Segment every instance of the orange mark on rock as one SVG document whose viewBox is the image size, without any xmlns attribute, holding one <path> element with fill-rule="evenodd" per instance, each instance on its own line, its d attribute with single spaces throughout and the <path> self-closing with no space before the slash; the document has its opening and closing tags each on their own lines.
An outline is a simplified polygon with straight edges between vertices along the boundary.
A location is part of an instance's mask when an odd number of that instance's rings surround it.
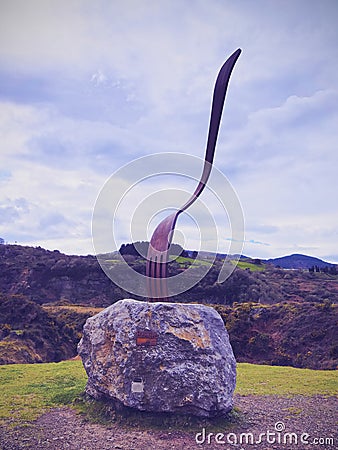
<svg viewBox="0 0 338 450">
<path fill-rule="evenodd" d="M 168 331 L 180 339 L 182 339 L 191 342 L 193 346 L 201 348 L 208 348 L 211 344 L 210 336 L 208 332 L 205 328 L 199 328 L 191 326 L 192 327 L 179 328 L 169 326 Z"/>
</svg>

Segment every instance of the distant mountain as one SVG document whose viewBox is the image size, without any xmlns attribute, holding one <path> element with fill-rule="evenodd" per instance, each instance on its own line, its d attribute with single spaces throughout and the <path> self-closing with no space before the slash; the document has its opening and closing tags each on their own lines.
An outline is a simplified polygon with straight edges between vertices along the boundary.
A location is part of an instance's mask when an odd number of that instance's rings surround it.
<svg viewBox="0 0 338 450">
<path fill-rule="evenodd" d="M 285 269 L 308 269 L 314 266 L 321 268 L 329 266 L 333 266 L 336 264 L 329 263 L 322 260 L 318 258 L 301 254 L 294 254 L 286 256 L 267 260 L 267 262 Z"/>
</svg>

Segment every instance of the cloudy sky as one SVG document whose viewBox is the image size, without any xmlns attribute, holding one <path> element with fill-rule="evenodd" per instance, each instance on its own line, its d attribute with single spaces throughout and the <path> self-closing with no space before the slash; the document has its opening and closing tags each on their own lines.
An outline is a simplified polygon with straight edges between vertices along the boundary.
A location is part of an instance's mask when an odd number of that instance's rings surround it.
<svg viewBox="0 0 338 450">
<path fill-rule="evenodd" d="M 0 236 L 8 242 L 60 250 L 66 253 L 92 254 L 91 224 L 94 205 L 101 189 L 112 174 L 138 158 L 144 157 L 145 172 L 149 155 L 168 152 L 181 153 L 203 158 L 209 119 L 212 90 L 218 70 L 227 57 L 238 48 L 243 49 L 231 79 L 222 120 L 215 160 L 216 166 L 230 181 L 241 203 L 245 221 L 245 239 L 244 254 L 256 257 L 275 257 L 293 253 L 305 253 L 338 262 L 338 151 L 338 2 L 334 0 L 209 0 L 142 0 L 108 1 L 0 0 Z M 120 210 L 116 238 L 118 244 L 128 239 L 128 222 L 131 214 L 125 204 Z M 228 242 L 233 238 L 225 226 L 223 239 Z M 119 181 L 129 189 L 127 177 Z M 150 187 L 157 190 L 155 177 Z M 148 185 L 140 192 L 152 192 Z M 180 166 L 180 174 L 189 168 Z M 195 245 L 187 239 L 187 247 Z"/>
</svg>

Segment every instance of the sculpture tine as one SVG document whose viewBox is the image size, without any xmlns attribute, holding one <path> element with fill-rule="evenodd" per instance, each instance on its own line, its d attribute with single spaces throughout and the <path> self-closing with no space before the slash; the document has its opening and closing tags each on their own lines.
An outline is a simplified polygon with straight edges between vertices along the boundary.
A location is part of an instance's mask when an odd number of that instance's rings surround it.
<svg viewBox="0 0 338 450">
<path fill-rule="evenodd" d="M 211 172 L 221 117 L 227 89 L 232 70 L 242 50 L 238 49 L 233 53 L 223 65 L 219 72 L 214 89 L 207 144 L 204 165 L 201 178 L 194 192 L 187 202 L 176 211 L 161 221 L 155 230 L 150 241 L 148 250 L 146 267 L 147 285 L 148 301 L 168 301 L 167 272 L 167 268 L 169 253 L 169 249 L 177 220 L 179 215 L 194 203 L 205 187 Z"/>
</svg>

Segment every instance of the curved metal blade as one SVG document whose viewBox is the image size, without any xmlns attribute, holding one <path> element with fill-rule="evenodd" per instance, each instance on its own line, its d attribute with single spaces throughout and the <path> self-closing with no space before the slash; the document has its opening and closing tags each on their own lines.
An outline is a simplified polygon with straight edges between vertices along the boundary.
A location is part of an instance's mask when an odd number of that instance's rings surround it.
<svg viewBox="0 0 338 450">
<path fill-rule="evenodd" d="M 174 213 L 162 220 L 153 233 L 148 249 L 146 270 L 148 297 L 150 301 L 155 301 L 158 299 L 167 300 L 168 295 L 167 284 L 167 271 L 168 255 L 174 229 L 179 215 L 194 203 L 205 187 L 211 172 L 220 123 L 227 89 L 230 77 L 234 66 L 242 50 L 238 49 L 226 61 L 221 68 L 217 77 L 214 89 L 210 120 L 204 165 L 200 180 L 194 192 L 187 202 L 183 205 Z"/>
</svg>

